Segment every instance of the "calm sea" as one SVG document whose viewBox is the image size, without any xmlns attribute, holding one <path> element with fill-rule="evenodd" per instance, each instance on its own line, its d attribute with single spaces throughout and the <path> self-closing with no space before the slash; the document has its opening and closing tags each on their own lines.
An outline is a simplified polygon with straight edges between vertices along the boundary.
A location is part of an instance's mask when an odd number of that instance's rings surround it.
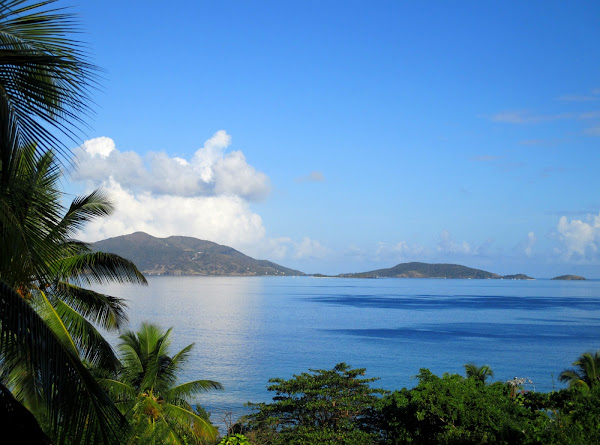
<svg viewBox="0 0 600 445">
<path fill-rule="evenodd" d="M 243 403 L 271 400 L 272 395 L 266 389 L 269 377 L 289 378 L 308 369 L 329 369 L 343 361 L 356 368 L 367 368 L 367 377 L 380 377 L 372 386 L 393 389 L 415 386 L 414 377 L 421 368 L 429 368 L 435 373 L 462 373 L 464 363 L 489 364 L 495 372 L 494 380 L 506 380 L 517 376 L 532 379 L 529 389 L 546 391 L 562 387 L 557 380 L 557 375 L 584 351 L 600 349 L 600 281 L 550 281 L 403 279 L 344 279 L 299 277 L 149 277 L 149 287 L 113 285 L 95 288 L 128 300 L 131 330 L 145 320 L 173 329 L 173 353 L 192 342 L 196 345 L 183 379 L 210 379 L 220 381 L 227 388 L 222 392 L 207 393 L 198 401 L 212 412 L 212 419 L 218 421 L 226 412 L 232 412 L 234 417 L 244 412 Z"/>
</svg>

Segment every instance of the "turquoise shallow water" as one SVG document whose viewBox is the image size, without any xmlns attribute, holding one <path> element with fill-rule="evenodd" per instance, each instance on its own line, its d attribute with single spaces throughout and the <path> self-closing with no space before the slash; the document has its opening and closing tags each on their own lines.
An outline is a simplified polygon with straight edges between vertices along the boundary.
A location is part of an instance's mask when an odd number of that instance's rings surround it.
<svg viewBox="0 0 600 445">
<path fill-rule="evenodd" d="M 199 401 L 213 413 L 212 418 L 218 421 L 225 413 L 232 412 L 234 417 L 244 412 L 243 403 L 267 401 L 273 396 L 266 389 L 270 377 L 286 378 L 309 369 L 331 368 L 342 360 L 354 367 L 367 368 L 367 377 L 381 377 L 372 385 L 389 389 L 414 386 L 419 368 L 429 368 L 435 373 L 462 372 L 464 363 L 489 364 L 495 372 L 495 380 L 507 380 L 516 376 L 529 378 L 535 383 L 528 388 L 545 391 L 561 387 L 556 378 L 561 371 L 586 350 L 600 349 L 600 281 L 553 281 L 394 279 L 341 279 L 297 277 L 149 277 L 149 287 L 113 285 L 95 288 L 128 300 L 130 328 L 134 329 L 145 319 L 173 329 L 173 352 L 195 342 L 195 349 L 183 378 L 187 380 L 202 378 L 221 381 L 227 390 L 204 394 Z"/>
</svg>

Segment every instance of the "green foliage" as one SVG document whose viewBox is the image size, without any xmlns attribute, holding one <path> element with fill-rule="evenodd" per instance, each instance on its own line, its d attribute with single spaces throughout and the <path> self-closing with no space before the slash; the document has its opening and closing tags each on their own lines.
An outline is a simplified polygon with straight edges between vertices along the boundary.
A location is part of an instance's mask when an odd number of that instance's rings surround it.
<svg viewBox="0 0 600 445">
<path fill-rule="evenodd" d="M 515 395 L 513 385 L 497 382 L 486 386 L 485 380 L 491 374 L 489 366 L 465 365 L 469 377 L 465 378 L 457 374 L 448 374 L 438 377 L 426 369 L 419 370 L 417 386 L 390 393 L 370 388 L 368 384 L 376 379 L 360 379 L 364 369 L 352 370 L 342 362 L 330 371 L 316 370 L 298 375 L 289 380 L 272 379 L 269 390 L 277 392 L 272 403 L 248 404 L 258 411 L 246 417 L 242 429 L 247 438 L 254 443 L 271 445 L 296 444 L 438 444 L 442 445 L 493 444 L 583 444 L 596 443 L 600 429 L 600 385 L 594 384 L 583 386 L 575 385 L 568 389 L 546 394 L 522 391 Z M 593 375 L 590 367 L 595 355 L 586 352 L 575 364 L 585 363 L 586 375 Z"/>
<path fill-rule="evenodd" d="M 600 351 L 596 351 L 595 353 L 589 352 L 584 353 L 575 361 L 572 364 L 575 368 L 564 370 L 559 376 L 559 381 L 568 383 L 570 387 L 580 387 L 588 389 L 594 386 L 598 386 L 600 382 Z"/>
<path fill-rule="evenodd" d="M 532 435 L 542 444 L 586 444 L 597 443 L 600 430 L 600 385 L 596 385 L 590 389 L 578 387 L 551 393 L 527 393 L 520 396 L 520 401 L 524 406 L 547 413 L 547 420 L 544 424 L 539 423 L 532 425 Z"/>
<path fill-rule="evenodd" d="M 464 365 L 467 378 L 473 378 L 482 383 L 485 384 L 488 377 L 492 378 L 494 374 L 492 369 L 488 365 L 478 366 L 473 363 L 468 363 Z"/>
<path fill-rule="evenodd" d="M 374 438 L 370 431 L 372 427 L 371 408 L 378 399 L 378 395 L 385 393 L 383 390 L 371 388 L 368 384 L 378 379 L 372 378 L 359 378 L 365 373 L 365 369 L 352 369 L 344 363 L 340 363 L 331 370 L 313 370 L 309 373 L 302 373 L 289 380 L 271 379 L 268 390 L 276 392 L 273 403 L 247 404 L 258 411 L 246 417 L 246 426 L 249 431 L 248 436 L 260 444 L 322 444 L 326 443 L 353 444 L 371 444 Z"/>
<path fill-rule="evenodd" d="M 528 439 L 525 434 L 529 424 L 543 415 L 528 409 L 510 398 L 510 390 L 505 384 L 482 385 L 480 380 L 473 378 L 464 378 L 456 374 L 444 374 L 441 378 L 434 375 L 427 369 L 421 369 L 418 376 L 419 384 L 411 390 L 404 389 L 396 391 L 382 399 L 378 405 L 382 435 L 388 444 L 414 443 L 423 444 L 481 444 L 485 443 L 506 444 L 527 443 Z"/>
<path fill-rule="evenodd" d="M 74 241 L 69 238 L 89 220 L 110 214 L 112 207 L 103 194 L 97 191 L 76 199 L 67 210 L 60 204 L 63 196 L 58 187 L 61 176 L 59 167 L 52 151 L 36 157 L 34 146 L 26 146 L 15 151 L 15 159 L 10 169 L 0 169 L 0 206 L 8 212 L 0 217 L 0 277 L 12 290 L 4 289 L 0 305 L 0 354 L 3 364 L 0 379 L 20 403 L 35 414 L 55 441 L 82 443 L 97 441 L 100 436 L 107 442 L 120 443 L 127 423 L 86 369 L 81 360 L 103 368 L 116 369 L 118 361 L 110 345 L 98 331 L 98 327 L 115 330 L 126 320 L 123 300 L 84 289 L 79 286 L 95 282 L 123 281 L 145 283 L 145 279 L 132 263 L 115 255 L 92 253 L 86 244 Z"/>
<path fill-rule="evenodd" d="M 251 444 L 245 436 L 241 434 L 235 434 L 224 437 L 218 445 L 251 445 Z"/>
<path fill-rule="evenodd" d="M 73 14 L 65 13 L 64 8 L 52 7 L 56 0 L 34 2 L 26 0 L 1 0 L 0 5 L 0 119 L 3 130 L 0 134 L 1 158 L 3 164 L 10 159 L 10 146 L 38 145 L 38 155 L 49 149 L 66 149 L 58 136 L 62 133 L 72 138 L 84 124 L 83 120 L 89 113 L 90 89 L 95 87 L 98 69 L 87 61 L 86 55 L 82 50 L 83 44 L 69 37 L 79 31 Z M 6 144 L 7 139 L 12 140 L 12 144 Z"/>
<path fill-rule="evenodd" d="M 205 411 L 197 408 L 193 411 L 190 402 L 200 392 L 223 388 L 218 382 L 207 380 L 197 380 L 185 383 L 178 383 L 178 375 L 188 358 L 193 345 L 189 345 L 171 357 L 169 353 L 171 328 L 164 333 L 157 325 L 143 323 L 137 332 L 130 331 L 121 336 L 120 346 L 122 367 L 117 375 L 101 377 L 99 381 L 117 404 L 132 426 L 134 433 L 128 444 L 201 444 L 214 441 L 217 434 L 216 428 L 211 424 Z"/>
</svg>

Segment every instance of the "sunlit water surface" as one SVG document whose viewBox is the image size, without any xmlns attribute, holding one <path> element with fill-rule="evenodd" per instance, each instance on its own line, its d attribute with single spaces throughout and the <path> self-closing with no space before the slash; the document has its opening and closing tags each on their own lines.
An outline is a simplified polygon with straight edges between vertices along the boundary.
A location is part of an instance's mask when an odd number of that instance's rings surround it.
<svg viewBox="0 0 600 445">
<path fill-rule="evenodd" d="M 229 411 L 235 418 L 245 412 L 244 402 L 270 401 L 272 396 L 266 389 L 269 377 L 289 378 L 308 369 L 329 369 L 339 362 L 367 369 L 367 377 L 381 377 L 373 386 L 391 389 L 414 386 L 419 368 L 428 368 L 435 373 L 462 373 L 464 363 L 489 364 L 495 372 L 494 380 L 506 380 L 517 376 L 532 379 L 531 389 L 546 391 L 560 387 L 557 375 L 584 351 L 600 349 L 600 281 L 553 281 L 394 279 L 336 279 L 299 277 L 149 277 L 149 287 L 122 285 L 101 286 L 96 289 L 128 300 L 129 329 L 136 329 L 142 321 L 151 321 L 165 328 L 173 327 L 173 353 L 193 342 L 196 347 L 181 379 L 212 379 L 223 383 L 226 391 L 205 393 L 198 401 L 212 412 L 212 419 L 218 422 Z"/>
</svg>

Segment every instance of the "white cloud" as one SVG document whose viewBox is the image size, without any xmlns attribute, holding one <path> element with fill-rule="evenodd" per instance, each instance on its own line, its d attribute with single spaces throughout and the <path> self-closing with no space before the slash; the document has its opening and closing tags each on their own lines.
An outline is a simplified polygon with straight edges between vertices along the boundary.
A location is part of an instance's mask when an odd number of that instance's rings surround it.
<svg viewBox="0 0 600 445">
<path fill-rule="evenodd" d="M 304 237 L 302 241 L 295 246 L 296 250 L 295 255 L 296 258 L 323 258 L 327 256 L 331 253 L 330 249 L 324 246 L 317 241 L 309 238 L 310 237 Z"/>
<path fill-rule="evenodd" d="M 84 151 L 93 157 L 98 157 L 103 159 L 107 158 L 110 154 L 112 152 L 116 149 L 114 141 L 112 139 L 105 137 L 101 137 L 93 139 L 84 142 L 83 147 Z"/>
<path fill-rule="evenodd" d="M 587 257 L 594 255 L 598 250 L 598 241 L 600 241 L 600 213 L 597 215 L 588 215 L 587 222 L 581 220 L 573 219 L 569 221 L 566 216 L 562 216 L 559 220 L 557 227 L 558 236 L 564 247 L 564 254 L 568 259 L 574 256 Z"/>
<path fill-rule="evenodd" d="M 453 240 L 453 239 L 449 231 L 443 230 L 440 235 L 440 240 L 438 243 L 438 251 L 443 253 L 454 254 L 464 254 L 468 255 L 473 254 L 477 254 L 476 250 L 471 247 L 470 244 L 465 241 L 461 243 Z"/>
<path fill-rule="evenodd" d="M 417 244 L 410 244 L 404 240 L 394 244 L 379 242 L 377 248 L 376 253 L 376 257 L 382 260 L 393 259 L 394 261 L 415 260 L 421 260 L 423 256 L 428 254 L 427 250 L 422 246 Z"/>
<path fill-rule="evenodd" d="M 524 250 L 526 256 L 531 257 L 533 252 L 533 248 L 536 242 L 536 237 L 534 232 L 529 232 L 527 238 L 527 239 Z"/>
<path fill-rule="evenodd" d="M 117 149 L 113 140 L 106 137 L 95 138 L 85 142 L 77 153 L 78 170 L 73 174 L 73 180 L 89 182 L 90 186 L 97 187 L 110 176 L 117 183 L 134 192 L 141 191 L 151 192 L 155 194 L 191 197 L 229 195 L 241 197 L 247 200 L 259 200 L 265 198 L 270 190 L 269 178 L 247 163 L 246 159 L 241 151 L 225 152 L 232 139 L 224 130 L 220 130 L 204 143 L 203 147 L 196 151 L 191 160 L 170 156 L 164 152 L 150 153 L 143 157 L 134 152 L 123 152 Z"/>
<path fill-rule="evenodd" d="M 73 180 L 84 183 L 88 190 L 101 187 L 115 204 L 116 212 L 109 217 L 96 220 L 87 225 L 77 238 L 89 242 L 140 231 L 159 237 L 175 235 L 190 236 L 215 242 L 233 247 L 250 256 L 281 261 L 292 258 L 311 259 L 326 257 L 332 252 L 316 240 L 304 237 L 300 242 L 287 237 L 269 238 L 260 216 L 250 209 L 249 202 L 265 197 L 269 192 L 269 178 L 249 164 L 241 151 L 226 152 L 232 138 L 224 131 L 218 131 L 189 159 L 171 156 L 164 152 L 150 153 L 143 157 L 132 151 L 120 151 L 111 138 L 103 137 L 87 140 L 80 148 L 78 159 L 79 168 L 72 176 Z"/>
<path fill-rule="evenodd" d="M 96 220 L 86 226 L 83 232 L 78 234 L 79 239 L 90 241 L 141 231 L 160 237 L 175 235 L 186 235 L 208 240 L 253 252 L 266 254 L 285 255 L 287 247 L 279 240 L 266 240 L 262 218 L 250 209 L 249 202 L 266 196 L 270 190 L 268 177 L 248 164 L 241 151 L 225 152 L 232 138 L 223 130 L 216 133 L 188 160 L 163 153 L 150 153 L 143 157 L 132 151 L 120 151 L 108 136 L 87 140 L 80 148 L 77 159 L 79 167 L 72 176 L 73 180 L 85 183 L 88 189 L 102 187 L 116 205 L 116 211 L 111 217 Z"/>
<path fill-rule="evenodd" d="M 209 197 L 189 197 L 157 195 L 145 192 L 135 194 L 127 190 L 111 177 L 103 187 L 117 207 L 116 213 L 107 218 L 99 219 L 89 223 L 78 237 L 85 241 L 93 241 L 139 231 L 143 231 L 158 237 L 177 235 L 192 236 L 239 248 L 251 247 L 265 238 L 265 230 L 260 216 L 250 211 L 247 203 L 239 197 L 231 196 Z"/>
</svg>

